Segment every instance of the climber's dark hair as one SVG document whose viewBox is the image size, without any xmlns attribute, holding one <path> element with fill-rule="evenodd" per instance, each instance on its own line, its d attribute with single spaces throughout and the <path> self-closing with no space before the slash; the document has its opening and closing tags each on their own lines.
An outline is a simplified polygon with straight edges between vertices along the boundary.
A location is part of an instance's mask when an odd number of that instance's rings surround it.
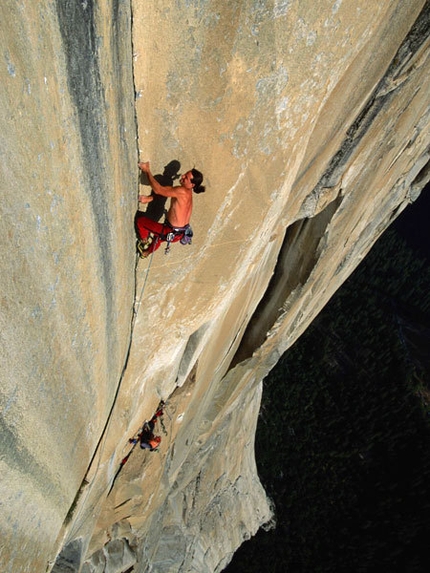
<svg viewBox="0 0 430 573">
<path fill-rule="evenodd" d="M 199 171 L 194 168 L 191 170 L 192 174 L 192 179 L 191 181 L 194 185 L 193 191 L 196 193 L 201 193 L 205 192 L 205 186 L 201 185 L 201 184 L 203 180 L 203 174 Z"/>
</svg>

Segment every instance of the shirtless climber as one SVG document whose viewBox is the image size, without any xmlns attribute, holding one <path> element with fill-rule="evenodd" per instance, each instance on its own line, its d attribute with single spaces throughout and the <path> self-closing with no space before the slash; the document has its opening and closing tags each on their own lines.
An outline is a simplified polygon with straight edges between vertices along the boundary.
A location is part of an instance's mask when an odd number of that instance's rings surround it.
<svg viewBox="0 0 430 573">
<path fill-rule="evenodd" d="M 205 187 L 201 184 L 204 176 L 197 170 L 193 169 L 180 176 L 180 186 L 162 186 L 151 173 L 149 162 L 141 162 L 137 164 L 142 172 L 146 174 L 150 185 L 154 193 L 170 199 L 170 206 L 164 224 L 152 220 L 138 212 L 136 219 L 136 230 L 139 237 L 137 247 L 141 257 L 145 257 L 156 250 L 164 240 L 168 242 L 167 253 L 171 242 L 179 241 L 183 244 L 191 243 L 192 232 L 189 224 L 191 218 L 193 203 L 193 193 L 201 193 L 205 191 Z M 142 203 L 148 203 L 153 200 L 153 196 L 140 195 L 138 201 Z"/>
</svg>

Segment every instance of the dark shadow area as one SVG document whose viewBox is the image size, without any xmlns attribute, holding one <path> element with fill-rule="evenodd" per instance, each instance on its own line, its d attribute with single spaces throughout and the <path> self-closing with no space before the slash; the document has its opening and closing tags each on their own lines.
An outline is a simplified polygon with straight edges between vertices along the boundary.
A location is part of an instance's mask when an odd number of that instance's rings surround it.
<svg viewBox="0 0 430 573">
<path fill-rule="evenodd" d="M 296 222 L 287 229 L 283 244 L 281 248 L 275 270 L 266 292 L 257 307 L 250 321 L 237 351 L 231 363 L 231 368 L 247 358 L 251 357 L 254 351 L 263 344 L 268 332 L 282 312 L 282 307 L 289 296 L 299 285 L 303 285 L 307 280 L 314 267 L 319 256 L 319 243 L 324 234 L 327 227 L 341 202 L 341 198 L 339 196 L 320 213 L 311 219 L 304 219 Z"/>
<path fill-rule="evenodd" d="M 80 570 L 83 554 L 82 556 L 83 546 L 82 539 L 79 538 L 74 540 L 65 546 L 57 558 L 54 566 L 51 573 L 74 573 Z"/>
<path fill-rule="evenodd" d="M 421 211 L 420 197 L 378 241 L 364 260 L 337 292 L 302 336 L 284 355 L 265 380 L 261 411 L 256 434 L 256 456 L 259 475 L 276 508 L 277 528 L 268 532 L 260 531 L 240 548 L 225 571 L 229 573 L 279 572 L 304 573 L 424 573 L 428 571 L 428 542 L 430 530 L 430 366 L 428 349 L 430 341 L 430 267 L 420 248 L 412 248 L 407 236 L 408 229 L 418 236 L 415 226 L 428 227 L 428 218 L 414 218 L 414 211 Z"/>
<path fill-rule="evenodd" d="M 196 331 L 192 334 L 189 338 L 180 363 L 176 382 L 178 386 L 181 386 L 189 375 L 189 371 L 191 371 L 198 358 L 198 350 L 201 342 L 209 326 L 209 323 L 205 323 Z"/>
<path fill-rule="evenodd" d="M 403 212 L 397 220 L 392 224 L 396 229 L 408 243 L 410 246 L 416 250 L 423 256 L 430 260 L 430 226 L 428 222 L 430 213 L 430 183 L 427 183 L 417 200 Z M 430 178 L 430 161 L 420 172 L 412 185 L 420 186 L 423 180 Z"/>
<path fill-rule="evenodd" d="M 178 160 L 172 160 L 165 166 L 162 174 L 157 174 L 153 177 L 163 186 L 168 187 L 174 185 L 175 180 L 179 179 L 179 172 L 181 165 Z M 145 214 L 145 216 L 152 220 L 157 221 L 165 214 L 165 204 L 168 198 L 155 194 L 152 190 L 151 195 L 153 198 L 152 202 L 148 204 Z M 143 185 L 149 185 L 149 182 L 145 174 L 141 172 L 140 180 Z"/>
</svg>

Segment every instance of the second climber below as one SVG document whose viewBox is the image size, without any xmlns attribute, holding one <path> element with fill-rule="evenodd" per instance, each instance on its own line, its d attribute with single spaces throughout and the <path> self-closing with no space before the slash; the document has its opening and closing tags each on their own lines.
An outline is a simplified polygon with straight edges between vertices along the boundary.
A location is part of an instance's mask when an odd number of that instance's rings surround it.
<svg viewBox="0 0 430 573">
<path fill-rule="evenodd" d="M 139 212 L 136 217 L 136 231 L 138 235 L 137 249 L 141 257 L 145 257 L 156 250 L 162 242 L 167 242 L 166 252 L 168 252 L 171 243 L 179 241 L 183 244 L 190 244 L 193 233 L 190 226 L 190 222 L 193 205 L 193 193 L 201 193 L 206 190 L 202 184 L 203 174 L 194 168 L 181 176 L 179 186 L 162 186 L 151 173 L 149 162 L 141 162 L 137 164 L 142 172 L 146 174 L 150 185 L 154 193 L 170 199 L 170 206 L 164 223 L 155 222 Z M 148 203 L 153 200 L 153 196 L 139 195 L 139 202 Z"/>
</svg>

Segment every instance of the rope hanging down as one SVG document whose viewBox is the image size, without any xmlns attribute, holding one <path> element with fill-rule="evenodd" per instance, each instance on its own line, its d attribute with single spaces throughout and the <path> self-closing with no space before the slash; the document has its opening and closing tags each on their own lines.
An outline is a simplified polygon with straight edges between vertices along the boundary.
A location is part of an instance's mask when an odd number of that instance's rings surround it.
<svg viewBox="0 0 430 573">
<path fill-rule="evenodd" d="M 134 319 L 136 318 L 141 302 L 145 288 L 147 283 L 148 277 L 152 262 L 154 254 L 152 252 L 149 258 L 149 264 L 147 269 L 145 278 L 141 291 L 140 295 L 134 306 Z"/>
</svg>

